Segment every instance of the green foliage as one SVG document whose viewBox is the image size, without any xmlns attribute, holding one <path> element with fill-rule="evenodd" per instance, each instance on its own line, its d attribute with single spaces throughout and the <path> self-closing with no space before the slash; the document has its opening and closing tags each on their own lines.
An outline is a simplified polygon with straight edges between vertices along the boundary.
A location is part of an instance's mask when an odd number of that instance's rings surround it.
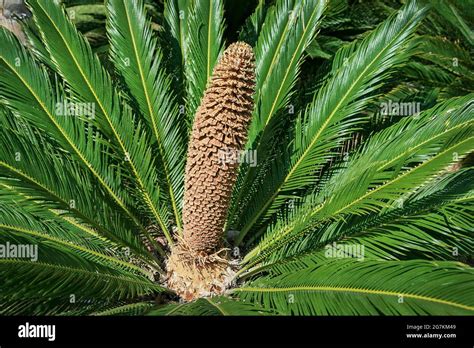
<svg viewBox="0 0 474 348">
<path fill-rule="evenodd" d="M 257 152 L 260 159 L 270 158 L 272 144 L 271 140 L 285 124 L 285 114 L 283 110 L 289 103 L 293 88 L 299 73 L 304 51 L 314 37 L 322 15 L 325 9 L 325 2 L 312 0 L 303 2 L 297 1 L 281 1 L 269 9 L 266 15 L 255 47 L 257 79 L 255 101 L 256 105 L 248 136 L 247 149 L 251 149 Z M 248 167 L 245 163 L 241 166 L 239 179 L 236 186 L 235 194 L 228 218 L 230 223 L 236 228 L 241 227 L 235 220 L 242 221 L 242 210 L 247 206 L 242 204 L 255 194 L 256 186 L 262 183 L 255 177 L 260 174 L 256 168 Z M 240 235 L 246 234 L 247 227 L 244 227 Z M 265 164 L 264 169 L 269 166 Z"/>
<path fill-rule="evenodd" d="M 201 316 L 205 315 L 208 316 L 227 316 L 231 315 L 248 316 L 263 315 L 270 314 L 270 312 L 254 304 L 230 299 L 226 297 L 213 297 L 211 298 L 203 298 L 191 303 L 177 304 L 168 304 L 163 306 L 148 313 L 148 315 L 180 316 L 187 316 L 189 315 L 194 316 L 198 315 Z"/>
<path fill-rule="evenodd" d="M 184 45 L 181 50 L 184 52 L 184 65 L 183 70 L 186 77 L 187 94 L 186 103 L 186 111 L 191 122 L 203 96 L 208 80 L 212 74 L 213 69 L 223 48 L 224 17 L 222 1 L 212 0 L 194 0 L 192 6 L 185 11 L 185 20 L 188 26 L 184 31 L 185 38 Z"/>
<path fill-rule="evenodd" d="M 183 115 L 179 114 L 177 106 L 172 97 L 169 78 L 163 72 L 164 68 L 163 55 L 152 35 L 152 30 L 147 20 L 142 2 L 128 3 L 121 1 L 110 1 L 107 6 L 110 20 L 108 27 L 108 31 L 111 43 L 111 51 L 112 59 L 119 73 L 124 79 L 132 96 L 136 101 L 152 136 L 151 144 L 157 142 L 153 149 L 159 155 L 159 165 L 163 170 L 163 181 L 167 184 L 160 187 L 162 192 L 168 191 L 168 202 L 171 211 L 168 215 L 173 214 L 179 228 L 181 228 L 180 215 L 180 210 L 183 192 L 182 187 L 186 140 L 185 121 Z M 165 222 L 167 217 L 161 217 Z"/>
<path fill-rule="evenodd" d="M 472 257 L 474 248 L 472 162 L 473 140 L 472 45 L 471 19 L 466 5 L 452 1 L 437 2 L 431 9 L 422 2 L 409 1 L 403 7 L 398 0 L 366 2 L 307 0 L 258 1 L 238 32 L 229 32 L 236 22 L 222 0 L 118 1 L 69 1 L 29 0 L 34 19 L 24 25 L 29 44 L 23 47 L 10 31 L 0 30 L 0 245 L 38 246 L 37 260 L 16 256 L 0 257 L 0 314 L 11 315 L 470 315 L 474 313 Z M 224 295 L 183 303 L 163 283 L 163 268 L 170 246 L 180 237 L 184 168 L 189 131 L 212 70 L 225 46 L 236 36 L 254 46 L 256 58 L 257 84 L 253 117 L 246 149 L 257 152 L 257 167 L 242 163 L 225 229 L 239 232 L 225 242 L 227 247 L 238 247 L 243 257 L 232 288 Z M 416 102 L 422 106 L 415 114 L 383 115 L 380 108 L 386 103 Z M 94 105 L 93 114 L 65 115 L 60 109 L 69 104 Z"/>
<path fill-rule="evenodd" d="M 413 6 L 407 6 L 400 16 L 391 18 L 383 23 L 360 43 L 354 52 L 343 53 L 339 58 L 342 64 L 334 65 L 331 76 L 321 88 L 296 122 L 295 133 L 290 139 L 289 148 L 280 159 L 273 162 L 270 174 L 272 187 L 265 187 L 261 191 L 267 195 L 256 195 L 246 208 L 247 214 L 253 214 L 248 218 L 242 218 L 244 224 L 238 240 L 239 242 L 265 211 L 270 215 L 283 206 L 294 191 L 305 190 L 313 185 L 317 177 L 313 174 L 332 158 L 334 149 L 340 146 L 347 136 L 360 126 L 363 118 L 356 116 L 370 99 L 373 88 L 389 77 L 388 67 L 393 67 L 407 60 L 409 52 L 402 50 L 424 12 Z"/>
<path fill-rule="evenodd" d="M 275 309 L 281 314 L 306 315 L 423 315 L 435 313 L 445 315 L 460 314 L 471 315 L 474 308 L 474 299 L 470 294 L 473 284 L 472 269 L 463 265 L 443 262 L 439 263 L 415 260 L 402 262 L 394 261 L 379 262 L 348 260 L 327 261 L 322 264 L 310 257 L 304 257 L 293 262 L 276 267 L 276 274 L 263 277 L 240 288 L 233 290 L 238 296 L 252 302 L 263 303 L 264 307 Z"/>
</svg>

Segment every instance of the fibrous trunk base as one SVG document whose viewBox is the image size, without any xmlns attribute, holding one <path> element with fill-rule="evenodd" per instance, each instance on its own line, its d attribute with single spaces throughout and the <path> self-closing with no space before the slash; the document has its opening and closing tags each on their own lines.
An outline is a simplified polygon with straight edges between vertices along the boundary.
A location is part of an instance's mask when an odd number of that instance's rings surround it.
<svg viewBox="0 0 474 348">
<path fill-rule="evenodd" d="M 178 294 L 184 301 L 191 301 L 201 297 L 209 297 L 223 294 L 227 288 L 229 288 L 235 272 L 227 258 L 227 249 L 222 249 L 214 254 L 208 255 L 201 253 L 196 253 L 187 246 L 184 241 L 182 241 L 173 247 L 170 256 L 167 261 L 167 286 Z"/>
</svg>

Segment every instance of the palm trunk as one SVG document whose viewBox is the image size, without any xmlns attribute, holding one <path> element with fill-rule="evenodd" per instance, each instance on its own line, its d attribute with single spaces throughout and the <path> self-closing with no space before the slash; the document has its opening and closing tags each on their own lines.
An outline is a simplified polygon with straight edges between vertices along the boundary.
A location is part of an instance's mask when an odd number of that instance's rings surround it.
<svg viewBox="0 0 474 348">
<path fill-rule="evenodd" d="M 221 257 L 213 258 L 223 245 L 224 225 L 233 187 L 236 181 L 240 155 L 245 145 L 248 127 L 251 119 L 255 81 L 254 55 L 251 47 L 245 43 L 237 42 L 228 47 L 217 64 L 196 114 L 188 150 L 186 169 L 183 215 L 184 232 L 183 239 L 173 252 L 168 265 L 169 274 L 175 281 L 184 274 L 177 273 L 189 272 L 193 274 L 188 282 L 200 283 L 200 287 L 206 287 L 206 280 L 201 278 L 206 272 L 206 279 L 212 274 L 211 278 L 221 276 L 227 267 L 226 259 Z"/>
</svg>

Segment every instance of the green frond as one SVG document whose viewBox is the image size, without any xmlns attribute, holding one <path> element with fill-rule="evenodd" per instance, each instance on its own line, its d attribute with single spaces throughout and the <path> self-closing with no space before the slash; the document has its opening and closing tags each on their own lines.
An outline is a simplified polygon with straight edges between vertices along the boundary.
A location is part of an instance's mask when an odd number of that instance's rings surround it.
<svg viewBox="0 0 474 348">
<path fill-rule="evenodd" d="M 60 5 L 54 2 L 38 0 L 30 3 L 37 24 L 43 34 L 43 39 L 50 53 L 56 69 L 75 93 L 75 97 L 82 102 L 91 103 L 96 106 L 96 112 L 90 120 L 104 133 L 112 144 L 123 166 L 130 168 L 130 175 L 143 202 L 159 225 L 171 245 L 172 242 L 168 221 L 163 218 L 164 213 L 159 201 L 160 194 L 156 184 L 157 178 L 148 137 L 142 124 L 136 122 L 129 107 L 115 90 L 110 77 L 101 64 L 97 56 L 93 54 L 89 44 L 78 32 L 67 17 Z M 140 230 L 153 244 L 154 242 L 145 229 Z"/>
<path fill-rule="evenodd" d="M 132 264 L 120 260 L 103 252 L 111 245 L 84 233 L 80 234 L 76 230 L 74 234 L 70 231 L 65 229 L 51 215 L 49 221 L 46 223 L 40 220 L 35 216 L 18 207 L 13 208 L 12 204 L 6 204 L 0 203 L 0 211 L 2 215 L 2 220 L 0 224 L 0 228 L 3 232 L 3 237 L 8 238 L 9 235 L 18 235 L 32 243 L 34 242 L 48 244 L 67 253 L 74 254 L 80 257 L 111 268 L 122 269 L 132 272 L 143 274 L 143 270 Z"/>
<path fill-rule="evenodd" d="M 400 199 L 404 200 L 408 194 L 415 192 L 417 188 L 427 183 L 451 164 L 459 161 L 466 154 L 472 151 L 473 142 L 472 133 L 473 122 L 471 116 L 473 105 L 469 95 L 465 97 L 452 100 L 424 112 L 416 118 L 407 118 L 372 137 L 359 152 L 352 157 L 347 164 L 334 174 L 313 200 L 309 199 L 300 207 L 296 207 L 287 219 L 280 220 L 275 226 L 269 228 L 263 240 L 246 256 L 245 260 L 255 264 L 289 243 L 296 242 L 305 235 L 331 221 L 345 221 L 349 216 L 374 214 L 394 206 Z M 277 252 L 279 258 L 286 253 Z M 435 120 L 432 115 L 438 116 Z"/>
<path fill-rule="evenodd" d="M 459 31 L 471 46 L 474 45 L 474 37 L 473 32 L 468 23 L 468 18 L 463 18 L 462 9 L 467 10 L 466 4 L 468 6 L 473 5 L 468 2 L 465 3 L 461 2 L 435 0 L 432 4 L 433 8 L 437 13 L 440 16 L 454 28 Z"/>
<path fill-rule="evenodd" d="M 91 315 L 98 316 L 129 316 L 144 315 L 155 306 L 153 302 L 136 302 L 138 303 L 125 304 L 116 306 L 99 311 L 91 313 Z"/>
<path fill-rule="evenodd" d="M 360 180 L 358 184 L 363 182 L 362 189 L 352 182 L 342 190 L 336 194 L 326 203 L 312 210 L 310 214 L 306 218 L 310 221 L 314 219 L 319 223 L 333 219 L 338 219 L 343 220 L 345 215 L 359 215 L 375 213 L 394 204 L 397 199 L 407 193 L 415 187 L 429 180 L 444 167 L 452 163 L 453 153 L 458 152 L 463 154 L 472 151 L 473 136 L 466 139 L 427 160 L 412 170 L 408 170 L 396 177 L 372 189 L 366 191 L 369 183 L 367 179 L 372 173 L 369 169 L 369 175 L 365 175 L 364 181 Z M 309 232 L 306 228 L 298 229 L 298 233 L 291 227 L 283 231 L 267 244 L 263 244 L 256 249 L 257 254 L 263 254 L 257 258 L 264 257 L 268 257 L 268 253 L 273 252 L 266 249 L 274 250 L 281 248 L 284 244 L 289 243 Z"/>
<path fill-rule="evenodd" d="M 321 263 L 309 257 L 305 257 L 291 263 L 278 266 L 276 275 L 269 275 L 237 288 L 232 292 L 242 299 L 255 303 L 284 315 L 436 315 L 472 315 L 474 311 L 474 299 L 471 294 L 474 283 L 473 269 L 459 263 L 447 262 L 430 262 L 417 260 L 409 261 L 385 261 L 327 260 Z"/>
<path fill-rule="evenodd" d="M 304 51 L 315 36 L 318 24 L 325 9 L 326 2 L 313 0 L 297 1 L 282 0 L 277 2 L 274 8 L 270 9 L 265 18 L 260 35 L 255 48 L 257 82 L 255 99 L 257 107 L 253 119 L 253 123 L 249 131 L 249 146 L 251 146 L 262 130 L 269 124 L 273 116 L 287 104 L 297 77 L 298 77 Z"/>
<path fill-rule="evenodd" d="M 7 316 L 12 315 L 37 316 L 70 316 L 75 315 L 77 316 L 89 314 L 98 308 L 110 306 L 110 302 L 106 300 L 74 299 L 74 301 L 70 294 L 69 297 L 59 298 L 48 298 L 46 302 L 44 298 L 11 299 L 6 297 L 0 297 L 0 313 Z"/>
<path fill-rule="evenodd" d="M 267 219 L 281 208 L 296 191 L 302 190 L 314 184 L 318 178 L 317 173 L 334 155 L 334 149 L 341 145 L 348 135 L 359 127 L 364 118 L 357 114 L 367 105 L 375 90 L 390 73 L 390 69 L 409 59 L 409 53 L 403 50 L 419 22 L 423 17 L 424 11 L 412 2 L 396 15 L 384 22 L 358 45 L 350 45 L 351 49 L 343 48 L 344 54 L 339 59 L 345 63 L 335 65 L 333 75 L 316 94 L 313 101 L 306 109 L 297 121 L 290 148 L 271 168 L 271 178 L 264 194 L 256 195 L 246 208 L 251 214 L 243 218 L 244 223 L 237 242 L 240 242 L 260 218 Z"/>
<path fill-rule="evenodd" d="M 402 116 L 384 113 L 382 108 L 388 105 L 395 100 L 398 101 L 399 105 L 415 105 L 419 107 L 419 111 L 427 110 L 435 105 L 438 100 L 439 94 L 439 88 L 427 89 L 413 84 L 409 82 L 403 82 L 394 85 L 388 89 L 371 103 L 373 104 L 367 107 L 367 113 L 369 114 L 370 120 L 369 132 L 373 132 L 383 129 L 401 120 Z M 362 131 L 366 134 L 369 133 Z"/>
<path fill-rule="evenodd" d="M 184 105 L 185 83 L 186 78 L 185 75 L 186 49 L 188 22 L 191 7 L 193 6 L 194 0 L 170 0 L 165 2 L 163 16 L 165 21 L 164 26 L 164 32 L 161 41 L 162 50 L 170 73 L 174 76 L 173 83 L 174 91 L 177 96 L 177 100 L 180 104 L 180 114 L 185 115 Z"/>
<path fill-rule="evenodd" d="M 12 215 L 2 214 L 8 224 L 7 229 L 1 228 L 0 240 L 2 247 L 2 253 L 8 252 L 0 261 L 0 275 L 4 281 L 0 284 L 1 299 L 0 310 L 2 314 L 22 315 L 84 315 L 104 307 L 109 307 L 122 301 L 157 293 L 167 290 L 149 280 L 150 275 L 128 262 L 119 260 L 116 252 L 114 257 L 105 255 L 102 251 L 95 251 L 77 244 L 78 236 L 73 236 L 74 242 L 66 240 L 67 232 L 54 225 L 50 220 L 47 225 L 40 221 L 36 221 L 27 214 L 13 210 Z M 29 255 L 11 254 L 12 244 L 18 249 L 26 246 L 30 251 Z M 29 229 L 17 227 L 20 225 L 27 225 Z M 37 248 L 35 253 L 31 253 L 31 248 Z M 32 288 L 29 284 L 36 284 Z"/>
<path fill-rule="evenodd" d="M 211 75 L 224 46 L 223 34 L 225 25 L 224 20 L 224 9 L 222 1 L 214 0 L 193 0 L 193 6 L 188 10 L 187 27 L 184 32 L 186 36 L 184 43 L 185 52 L 184 57 L 184 71 L 187 82 L 187 101 L 186 110 L 188 117 L 191 122 L 203 96 L 208 80 Z"/>
<path fill-rule="evenodd" d="M 403 201 L 397 202 L 397 206 L 379 214 L 352 217 L 344 221 L 336 221 L 315 229 L 300 239 L 281 248 L 273 257 L 246 271 L 249 267 L 244 267 L 238 275 L 245 278 L 264 271 L 273 265 L 301 255 L 308 254 L 324 258 L 327 249 L 333 249 L 334 243 L 342 249 L 341 253 L 346 257 L 380 260 L 400 260 L 408 258 L 443 260 L 465 260 L 474 252 L 474 237 L 471 230 L 472 222 L 472 191 L 473 186 L 471 182 L 472 168 L 448 175 L 422 188 Z M 364 250 L 363 255 L 352 255 L 349 248 L 345 251 L 346 245 L 363 246 Z"/>
<path fill-rule="evenodd" d="M 22 29 L 28 41 L 30 52 L 32 52 L 37 61 L 43 63 L 46 67 L 52 68 L 53 64 L 50 58 L 49 52 L 48 51 L 41 39 L 41 37 L 38 29 L 34 22 L 35 21 L 26 21 L 22 23 Z"/>
<path fill-rule="evenodd" d="M 64 94 L 57 84 L 53 85 L 44 69 L 35 62 L 10 32 L 0 29 L 0 38 L 4 49 L 0 53 L 0 60 L 3 64 L 0 70 L 0 95 L 4 103 L 16 114 L 20 113 L 22 117 L 47 133 L 62 145 L 63 149 L 70 152 L 81 165 L 90 172 L 105 194 L 111 197 L 115 204 L 123 210 L 130 219 L 138 223 L 137 219 L 127 206 L 130 204 L 121 186 L 120 176 L 111 164 L 113 160 L 109 154 L 110 150 L 108 145 L 103 141 L 101 135 L 91 130 L 86 121 L 78 117 L 63 116 L 56 112 L 58 106 L 70 101 Z"/>
<path fill-rule="evenodd" d="M 175 304 L 168 304 L 149 312 L 148 315 L 159 316 L 230 316 L 252 316 L 269 314 L 269 311 L 262 308 L 260 306 L 231 299 L 227 297 L 222 296 L 218 297 L 203 298 L 191 303 Z"/>
<path fill-rule="evenodd" d="M 119 300 L 160 292 L 165 290 L 146 278 L 122 273 L 90 264 L 81 259 L 73 259 L 70 254 L 61 253 L 60 251 L 42 244 L 39 260 L 35 262 L 21 259 L 0 259 L 0 273 L 5 282 L 1 285 L 2 295 L 12 300 L 19 300 L 40 298 L 47 299 L 63 299 L 68 302 L 70 296 L 75 294 L 82 298 L 98 300 L 102 299 Z M 48 257 L 55 259 L 54 263 L 39 261 L 48 253 L 53 253 Z M 37 285 L 34 287 L 27 286 L 33 282 Z"/>
<path fill-rule="evenodd" d="M 403 68 L 405 75 L 416 81 L 424 81 L 427 85 L 432 86 L 447 86 L 453 82 L 453 75 L 441 68 L 437 66 L 433 65 L 428 65 L 418 62 L 415 61 L 407 63 Z"/>
<path fill-rule="evenodd" d="M 402 203 L 399 208 L 391 209 L 384 213 L 370 217 L 357 218 L 339 228 L 331 225 L 326 229 L 318 232 L 319 244 L 333 240 L 340 239 L 341 243 L 361 244 L 365 246 L 365 257 L 383 259 L 403 259 L 407 257 L 426 258 L 440 260 L 457 260 L 472 254 L 474 250 L 474 238 L 470 227 L 474 222 L 472 218 L 472 194 L 466 192 L 473 188 L 470 178 L 472 174 L 472 170 L 459 174 L 450 175 L 446 181 L 447 187 L 442 188 L 422 198 L 410 198 Z M 428 186 L 430 190 L 438 184 Z"/>
<path fill-rule="evenodd" d="M 162 167 L 164 183 L 160 183 L 162 192 L 167 192 L 170 206 L 179 230 L 181 229 L 181 218 L 180 214 L 183 192 L 183 182 L 184 164 L 186 149 L 186 135 L 184 115 L 180 114 L 173 98 L 170 86 L 170 80 L 165 73 L 162 50 L 158 48 L 156 39 L 152 35 L 152 30 L 146 15 L 143 2 L 139 1 L 131 2 L 115 1 L 108 1 L 108 30 L 111 46 L 112 59 L 116 68 L 127 84 L 131 94 L 137 101 L 141 112 L 149 127 L 149 133 L 153 135 L 153 144 L 159 155 L 158 163 Z"/>
<path fill-rule="evenodd" d="M 34 201 L 38 207 L 61 211 L 63 215 L 76 218 L 96 229 L 102 235 L 124 246 L 129 247 L 143 257 L 148 258 L 147 253 L 138 237 L 132 233 L 130 224 L 123 218 L 100 192 L 83 190 L 83 187 L 96 187 L 90 176 L 63 152 L 54 148 L 54 143 L 50 144 L 49 139 L 22 122 L 11 114 L 2 114 L 0 121 L 3 131 L 0 135 L 0 183 L 4 186 L 0 187 L 0 193 L 5 201 L 5 190 L 8 188 L 22 197 L 15 197 L 16 204 L 28 204 L 23 200 Z"/>
<path fill-rule="evenodd" d="M 433 63 L 454 74 L 459 76 L 463 76 L 472 80 L 474 79 L 474 74 L 472 73 L 473 63 L 468 51 L 466 50 L 458 44 L 445 40 L 439 37 L 435 37 L 426 35 L 421 35 L 414 40 L 414 44 L 416 47 L 416 55 L 426 61 Z"/>
<path fill-rule="evenodd" d="M 288 104 L 302 64 L 305 50 L 315 37 L 318 26 L 325 9 L 326 2 L 321 0 L 308 0 L 302 1 L 280 0 L 266 14 L 255 49 L 257 79 L 256 84 L 255 107 L 251 124 L 248 135 L 247 148 L 255 151 L 258 155 L 258 162 L 269 158 L 271 141 L 278 125 L 284 125 L 283 121 L 288 114 L 282 111 Z M 243 163 L 240 169 L 240 175 L 234 193 L 229 219 L 231 223 L 240 219 L 244 205 L 242 204 L 248 196 L 254 194 L 255 185 L 259 185 L 261 181 L 255 181 L 255 172 L 261 169 L 261 165 L 255 169 Z"/>
<path fill-rule="evenodd" d="M 261 32 L 269 6 L 266 4 L 265 0 L 259 0 L 258 4 L 254 12 L 248 18 L 241 29 L 239 35 L 239 41 L 243 41 L 247 43 L 252 47 L 256 46 L 256 44 Z"/>
</svg>

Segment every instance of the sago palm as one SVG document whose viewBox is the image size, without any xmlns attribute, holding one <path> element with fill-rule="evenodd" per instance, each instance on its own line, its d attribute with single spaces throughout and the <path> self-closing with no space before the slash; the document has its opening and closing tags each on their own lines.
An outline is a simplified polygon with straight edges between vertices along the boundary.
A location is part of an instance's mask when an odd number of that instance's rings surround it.
<svg viewBox="0 0 474 348">
<path fill-rule="evenodd" d="M 322 315 L 474 314 L 474 294 L 472 202 L 473 93 L 439 94 L 434 105 L 374 126 L 375 105 L 396 99 L 404 89 L 397 87 L 409 64 L 417 63 L 418 71 L 429 71 L 428 65 L 414 60 L 420 45 L 419 27 L 428 13 L 426 7 L 411 1 L 364 35 L 341 46 L 334 54 L 324 53 L 322 65 L 312 76 L 304 68 L 308 52 L 314 52 L 322 22 L 338 16 L 337 1 L 311 0 L 260 1 L 240 33 L 239 42 L 225 43 L 224 3 L 220 0 L 165 1 L 160 31 L 154 31 L 143 1 L 110 0 L 105 3 L 109 63 L 102 61 L 75 27 L 59 1 L 29 0 L 34 23 L 25 47 L 8 30 L 0 30 L 0 241 L 0 314 L 154 314 L 158 315 L 215 314 L 248 315 L 271 314 Z M 31 250 L 37 244 L 37 255 L 17 252 Z M 301 88 L 302 77 L 311 88 Z"/>
</svg>

